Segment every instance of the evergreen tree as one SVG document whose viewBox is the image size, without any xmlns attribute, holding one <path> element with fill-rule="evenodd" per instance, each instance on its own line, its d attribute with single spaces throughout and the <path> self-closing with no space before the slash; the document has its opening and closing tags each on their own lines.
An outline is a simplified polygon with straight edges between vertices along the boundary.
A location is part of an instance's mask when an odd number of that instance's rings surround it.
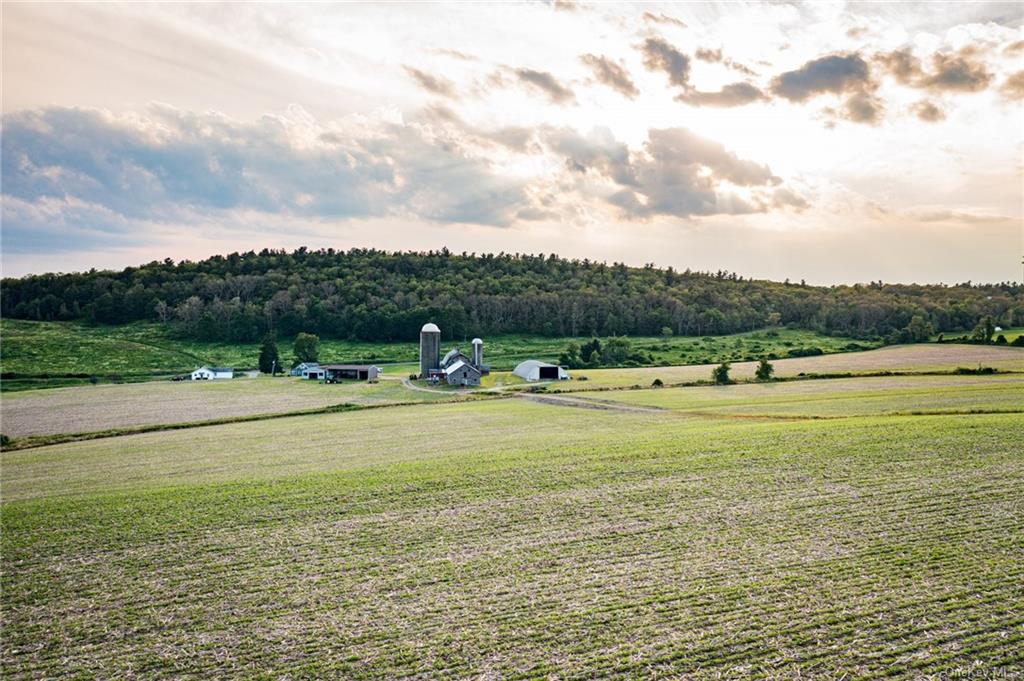
<svg viewBox="0 0 1024 681">
<path fill-rule="evenodd" d="M 263 338 L 258 363 L 260 372 L 265 373 L 277 373 L 282 371 L 279 354 L 276 342 L 276 338 L 274 332 L 267 332 Z"/>
</svg>

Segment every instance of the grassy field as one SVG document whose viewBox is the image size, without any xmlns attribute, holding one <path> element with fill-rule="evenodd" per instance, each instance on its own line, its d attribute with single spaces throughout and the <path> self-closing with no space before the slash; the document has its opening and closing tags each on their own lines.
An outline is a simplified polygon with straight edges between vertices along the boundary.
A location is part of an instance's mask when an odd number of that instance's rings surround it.
<svg viewBox="0 0 1024 681">
<path fill-rule="evenodd" d="M 27 376 L 50 375 L 45 381 L 24 379 L 6 382 L 5 389 L 76 382 L 83 383 L 85 379 L 56 379 L 52 377 L 67 374 L 95 375 L 102 379 L 114 374 L 126 378 L 185 372 L 203 364 L 249 368 L 255 367 L 259 351 L 258 344 L 231 344 L 201 343 L 172 338 L 163 327 L 155 324 L 134 324 L 116 327 L 89 326 L 85 324 L 4 320 L 0 324 L 0 337 L 3 343 L 2 371 Z M 859 342 L 801 331 L 781 329 L 729 336 L 707 337 L 632 338 L 634 347 L 651 356 L 653 364 L 687 364 L 756 358 L 770 354 L 784 356 L 793 348 L 817 347 L 828 353 L 875 347 L 877 343 Z M 371 362 L 403 365 L 399 369 L 415 371 L 419 347 L 414 343 L 370 343 L 322 339 L 320 355 L 324 362 Z M 589 339 L 522 337 L 503 336 L 485 338 L 485 359 L 496 369 L 510 369 L 521 360 L 533 358 L 555 361 L 570 341 L 583 342 Z M 289 338 L 279 342 L 283 360 L 290 361 L 291 350 Z M 469 343 L 445 340 L 443 348 L 460 345 L 468 352 Z"/>
<path fill-rule="evenodd" d="M 888 416 L 911 402 L 919 409 L 969 408 L 1002 405 L 1020 388 L 1019 377 L 923 376 L 618 392 L 592 396 L 660 407 L 645 413 L 536 403 L 523 398 L 417 405 L 143 434 L 2 453 L 3 611 L 0 657 L 6 678 L 240 676 L 307 678 L 482 677 L 840 677 L 1019 675 L 1024 669 L 1024 513 L 1024 457 L 1019 446 L 1023 415 Z M 731 409 L 742 415 L 752 405 L 765 414 L 860 413 L 865 416 L 822 420 L 760 421 L 699 412 Z"/>
</svg>

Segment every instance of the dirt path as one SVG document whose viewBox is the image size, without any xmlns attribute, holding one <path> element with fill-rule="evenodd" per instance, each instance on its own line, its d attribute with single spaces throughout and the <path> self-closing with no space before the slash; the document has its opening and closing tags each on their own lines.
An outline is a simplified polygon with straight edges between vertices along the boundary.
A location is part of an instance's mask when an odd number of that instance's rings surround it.
<svg viewBox="0 0 1024 681">
<path fill-rule="evenodd" d="M 619 403 L 600 401 L 576 397 L 516 392 L 516 397 L 539 403 L 593 409 L 619 411 L 633 413 L 672 414 L 672 411 L 656 407 L 627 405 Z"/>
</svg>

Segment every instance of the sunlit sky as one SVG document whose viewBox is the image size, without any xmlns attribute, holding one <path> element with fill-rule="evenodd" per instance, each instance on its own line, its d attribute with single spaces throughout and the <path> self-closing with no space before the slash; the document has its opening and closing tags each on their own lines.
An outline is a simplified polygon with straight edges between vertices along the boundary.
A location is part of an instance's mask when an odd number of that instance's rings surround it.
<svg viewBox="0 0 1024 681">
<path fill-rule="evenodd" d="M 867 281 L 940 282 L 1021 280 L 1024 222 L 1024 14 L 1021 3 L 658 4 L 512 3 L 438 4 L 3 4 L 2 262 L 5 275 L 115 267 L 263 248 L 323 247 L 539 253 L 701 270 L 732 270 L 748 276 L 826 283 Z"/>
</svg>

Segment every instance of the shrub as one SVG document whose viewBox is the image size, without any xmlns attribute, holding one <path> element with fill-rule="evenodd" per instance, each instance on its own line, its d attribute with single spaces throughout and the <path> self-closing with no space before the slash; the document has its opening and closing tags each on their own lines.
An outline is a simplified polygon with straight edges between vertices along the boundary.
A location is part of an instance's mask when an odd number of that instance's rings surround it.
<svg viewBox="0 0 1024 681">
<path fill-rule="evenodd" d="M 723 385 L 732 383 L 729 373 L 731 366 L 729 362 L 722 362 L 719 366 L 712 370 L 712 379 L 715 384 L 719 385 Z"/>
<path fill-rule="evenodd" d="M 663 386 L 664 385 L 663 381 L 659 378 L 656 378 L 652 383 L 652 387 L 659 388 Z"/>
<path fill-rule="evenodd" d="M 1009 345 L 1020 347 L 1024 347 L 1024 333 L 1014 339 Z"/>
<path fill-rule="evenodd" d="M 800 347 L 796 348 L 792 348 L 788 352 L 789 357 L 800 357 L 815 356 L 824 354 L 823 350 L 819 347 Z"/>
<path fill-rule="evenodd" d="M 774 370 L 773 366 L 766 358 L 762 358 L 759 363 L 755 371 L 755 377 L 760 381 L 766 381 L 771 380 Z"/>
<path fill-rule="evenodd" d="M 2 434 L 0 434 L 0 446 L 6 447 L 10 442 L 10 437 L 6 435 Z"/>
<path fill-rule="evenodd" d="M 588 381 L 588 377 L 584 375 L 582 375 L 578 377 L 575 379 L 578 381 Z"/>
<path fill-rule="evenodd" d="M 994 342 L 998 345 L 1007 345 L 1008 343 L 1007 339 L 1006 339 L 1005 335 L 1001 334 L 999 334 Z"/>
</svg>

